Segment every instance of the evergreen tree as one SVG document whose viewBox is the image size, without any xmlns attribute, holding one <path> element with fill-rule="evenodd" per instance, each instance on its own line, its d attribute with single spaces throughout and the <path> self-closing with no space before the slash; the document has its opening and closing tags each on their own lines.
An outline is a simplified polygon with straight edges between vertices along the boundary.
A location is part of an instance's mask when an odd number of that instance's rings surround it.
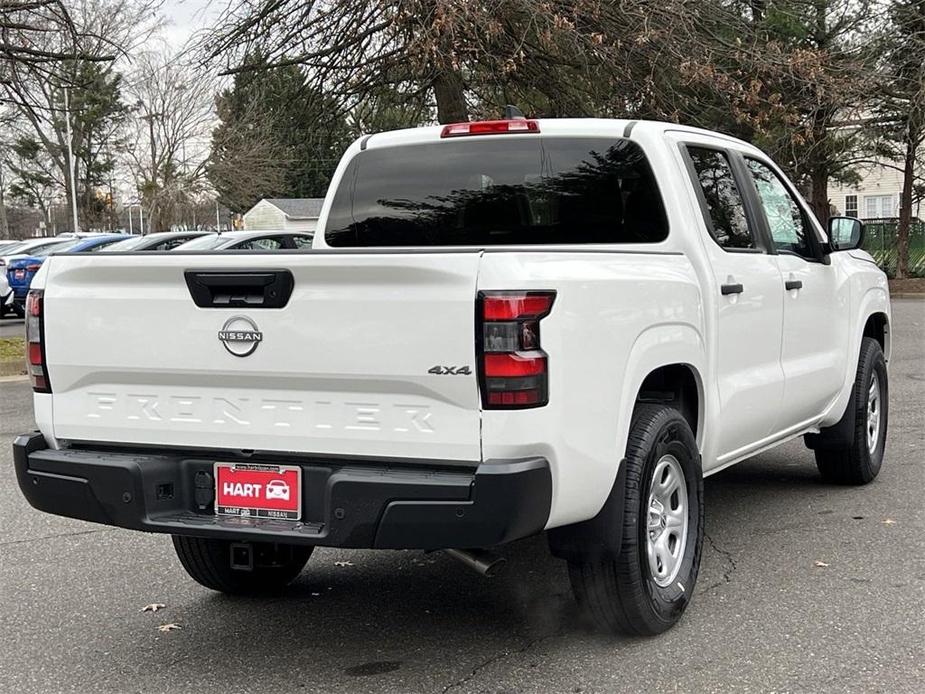
<svg viewBox="0 0 925 694">
<path fill-rule="evenodd" d="M 290 66 L 268 69 L 258 59 L 251 63 L 252 69 L 236 74 L 232 87 L 218 95 L 216 106 L 221 123 L 213 132 L 209 179 L 219 194 L 220 202 L 236 212 L 244 212 L 263 197 L 324 197 L 335 167 L 351 136 L 347 123 L 328 98 L 307 83 L 302 67 Z"/>
</svg>

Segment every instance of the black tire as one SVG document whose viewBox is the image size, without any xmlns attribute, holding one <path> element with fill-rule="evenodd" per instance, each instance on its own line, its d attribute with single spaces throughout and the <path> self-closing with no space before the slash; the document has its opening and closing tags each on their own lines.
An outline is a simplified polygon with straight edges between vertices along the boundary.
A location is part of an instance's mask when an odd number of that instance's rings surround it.
<svg viewBox="0 0 925 694">
<path fill-rule="evenodd" d="M 270 543 L 252 543 L 253 567 L 249 569 L 233 568 L 231 560 L 233 543 L 229 541 L 181 536 L 172 536 L 174 548 L 186 572 L 198 583 L 213 590 L 234 595 L 257 595 L 275 592 L 285 587 L 301 573 L 313 550 L 312 546 L 274 544 Z"/>
<path fill-rule="evenodd" d="M 25 308 L 17 303 L 12 304 L 12 311 L 18 318 L 23 319 L 25 316 Z"/>
<path fill-rule="evenodd" d="M 888 393 L 888 378 L 885 360 L 879 343 L 874 338 L 866 337 L 862 340 L 855 381 L 845 417 L 853 416 L 854 425 L 847 433 L 851 440 L 832 443 L 824 440 L 815 451 L 816 463 L 823 480 L 830 483 L 849 485 L 867 484 L 877 476 L 882 466 L 887 436 L 889 402 Z M 879 406 L 875 414 L 880 418 L 877 440 L 873 451 L 868 447 L 868 395 L 875 377 L 879 387 Z"/>
<path fill-rule="evenodd" d="M 678 411 L 669 407 L 645 404 L 638 406 L 634 413 L 627 445 L 625 486 L 615 485 L 607 504 L 623 504 L 623 527 L 612 527 L 611 532 L 623 535 L 610 544 L 621 548 L 616 558 L 596 555 L 594 546 L 588 546 L 586 558 L 569 560 L 569 578 L 578 603 L 598 627 L 606 631 L 634 635 L 655 635 L 673 626 L 684 612 L 694 591 L 700 564 L 703 538 L 703 477 L 697 445 L 688 423 Z M 654 471 L 665 455 L 674 456 L 683 473 L 688 502 L 687 514 L 688 532 L 676 577 L 666 586 L 657 584 L 647 558 L 647 512 Z M 623 500 L 614 497 L 623 494 Z"/>
</svg>

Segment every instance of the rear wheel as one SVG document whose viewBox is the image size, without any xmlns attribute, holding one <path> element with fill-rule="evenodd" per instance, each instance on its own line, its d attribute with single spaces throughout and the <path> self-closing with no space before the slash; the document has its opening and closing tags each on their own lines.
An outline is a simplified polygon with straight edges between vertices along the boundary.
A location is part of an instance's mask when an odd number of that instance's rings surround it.
<svg viewBox="0 0 925 694">
<path fill-rule="evenodd" d="M 703 537 L 702 474 L 696 442 L 687 422 L 678 411 L 664 406 L 640 405 L 634 414 L 626 455 L 625 485 L 616 485 L 607 504 L 623 504 L 622 526 L 607 530 L 621 535 L 608 545 L 621 547 L 617 557 L 600 557 L 594 542 L 590 542 L 583 555 L 569 560 L 569 575 L 577 601 L 597 625 L 607 631 L 638 635 L 653 635 L 663 632 L 678 621 L 690 601 L 698 575 Z"/>
<path fill-rule="evenodd" d="M 180 536 L 172 536 L 173 544 L 178 557 L 185 570 L 195 581 L 208 588 L 224 593 L 240 595 L 256 595 L 274 592 L 286 586 L 300 574 L 312 553 L 313 547 L 309 546 L 268 543 L 234 543 L 230 541 Z"/>
<path fill-rule="evenodd" d="M 885 450 L 888 420 L 888 378 L 884 356 L 879 342 L 866 336 L 862 341 L 855 381 L 845 417 L 854 416 L 854 426 L 849 432 L 850 440 L 833 442 L 826 439 L 826 432 L 822 432 L 822 440 L 815 450 L 817 466 L 823 479 L 828 482 L 855 485 L 868 483 L 876 477 L 881 468 Z"/>
</svg>

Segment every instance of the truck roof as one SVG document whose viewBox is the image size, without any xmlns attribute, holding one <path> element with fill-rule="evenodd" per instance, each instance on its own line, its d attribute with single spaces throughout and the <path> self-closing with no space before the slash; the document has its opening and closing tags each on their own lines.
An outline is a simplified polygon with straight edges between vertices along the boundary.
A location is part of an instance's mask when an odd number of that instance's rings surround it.
<svg viewBox="0 0 925 694">
<path fill-rule="evenodd" d="M 552 119 L 533 119 L 538 125 L 540 134 L 559 137 L 564 136 L 582 137 L 608 135 L 628 137 L 631 132 L 637 134 L 658 135 L 671 131 L 719 137 L 746 147 L 755 147 L 749 143 L 727 134 L 672 122 L 628 119 L 582 118 L 554 118 Z M 412 144 L 440 139 L 444 124 L 382 132 L 364 136 L 359 140 L 362 149 Z M 529 134 L 511 133 L 507 136 L 532 136 Z M 496 135 L 472 135 L 471 137 L 492 137 Z"/>
</svg>

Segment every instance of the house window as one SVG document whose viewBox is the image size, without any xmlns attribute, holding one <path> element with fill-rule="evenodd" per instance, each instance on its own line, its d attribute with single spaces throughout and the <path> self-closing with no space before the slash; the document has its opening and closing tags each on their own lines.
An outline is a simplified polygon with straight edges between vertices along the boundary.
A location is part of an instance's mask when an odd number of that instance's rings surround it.
<svg viewBox="0 0 925 694">
<path fill-rule="evenodd" d="M 869 219 L 883 219 L 896 217 L 898 212 L 896 195 L 874 195 L 874 196 L 864 196 L 864 218 Z"/>
<path fill-rule="evenodd" d="M 845 216 L 857 218 L 858 216 L 858 199 L 857 195 L 845 195 Z"/>
</svg>

